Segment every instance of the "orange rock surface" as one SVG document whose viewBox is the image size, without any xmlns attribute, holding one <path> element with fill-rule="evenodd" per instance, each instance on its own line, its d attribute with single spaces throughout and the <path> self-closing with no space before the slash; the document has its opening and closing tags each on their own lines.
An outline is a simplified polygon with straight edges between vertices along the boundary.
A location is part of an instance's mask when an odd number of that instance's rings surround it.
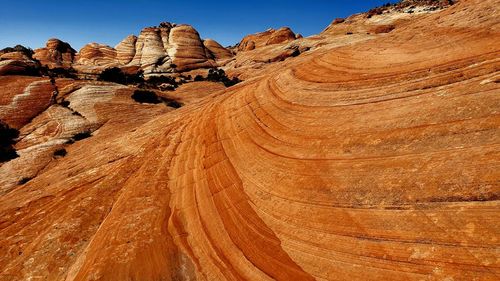
<svg viewBox="0 0 500 281">
<path fill-rule="evenodd" d="M 2 120 L 14 128 L 20 128 L 27 124 L 32 119 L 51 105 L 51 101 L 54 94 L 55 88 L 50 82 L 48 78 L 13 76 L 0 76 L 0 120 Z"/>
<path fill-rule="evenodd" d="M 177 110 L 165 112 L 157 104 L 155 114 L 132 109 L 126 88 L 106 84 L 88 85 L 67 96 L 87 120 L 97 120 L 101 126 L 92 137 L 68 146 L 67 157 L 52 160 L 26 184 L 10 188 L 0 193 L 0 280 L 360 280 L 497 280 L 500 275 L 500 105 L 499 18 L 496 0 L 463 0 L 447 9 L 422 17 L 388 33 L 341 45 L 325 44 L 301 55 L 266 67 L 254 78 L 222 91 L 216 90 Z M 15 160 L 0 166 L 0 173 L 7 174 L 5 167 Z M 199 91 L 203 84 L 193 84 L 193 90 Z"/>
<path fill-rule="evenodd" d="M 72 66 L 73 60 L 76 52 L 69 44 L 58 39 L 53 39 L 48 40 L 45 48 L 40 48 L 35 50 L 34 53 L 33 58 L 39 60 L 41 64 L 50 68 L 68 68 Z"/>
<path fill-rule="evenodd" d="M 238 50 L 241 51 L 247 51 L 264 46 L 276 44 L 293 41 L 297 38 L 295 34 L 289 27 L 284 27 L 277 30 L 273 29 L 270 29 L 266 31 L 254 34 L 249 35 L 242 39 L 243 40 L 239 43 Z"/>
</svg>

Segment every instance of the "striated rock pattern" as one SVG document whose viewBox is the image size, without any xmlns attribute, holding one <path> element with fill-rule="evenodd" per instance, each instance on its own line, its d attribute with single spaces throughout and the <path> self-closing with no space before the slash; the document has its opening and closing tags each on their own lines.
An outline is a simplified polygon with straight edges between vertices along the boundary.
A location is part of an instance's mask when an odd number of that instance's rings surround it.
<svg viewBox="0 0 500 281">
<path fill-rule="evenodd" d="M 205 47 L 209 52 L 209 53 L 208 57 L 210 57 L 216 60 L 220 60 L 232 58 L 234 56 L 232 52 L 226 48 L 222 46 L 217 42 L 215 40 L 209 39 L 205 39 L 204 41 L 203 39 L 203 44 Z"/>
<path fill-rule="evenodd" d="M 26 75 L 33 74 L 38 66 L 37 62 L 30 58 L 28 53 L 20 51 L 4 52 L 0 50 L 0 76 L 9 75 Z"/>
<path fill-rule="evenodd" d="M 215 65 L 214 61 L 207 57 L 203 43 L 197 31 L 192 26 L 186 25 L 180 25 L 172 28 L 168 39 L 169 43 L 167 50 L 171 55 L 172 61 L 176 66 L 176 70 L 183 71 L 200 68 L 205 68 L 214 67 Z"/>
<path fill-rule="evenodd" d="M 52 104 L 56 89 L 50 82 L 48 78 L 11 76 L 0 77 L 0 120 L 4 121 L 11 127 L 18 129 L 25 125 L 33 118 L 42 112 Z"/>
<path fill-rule="evenodd" d="M 295 40 L 297 37 L 291 29 L 287 27 L 283 27 L 277 30 L 271 29 L 264 32 L 259 33 L 246 36 L 242 40 L 239 44 L 238 49 L 240 51 L 247 51 L 252 50 L 259 47 L 288 42 Z"/>
<path fill-rule="evenodd" d="M 112 66 L 116 65 L 117 57 L 117 52 L 114 48 L 104 45 L 95 43 L 91 43 L 84 46 L 79 52 L 75 58 L 77 64 L 89 65 L 106 66 Z"/>
<path fill-rule="evenodd" d="M 96 66 L 100 67 L 99 70 L 102 70 L 103 66 L 118 66 L 123 68 L 132 67 L 140 67 L 146 74 L 157 73 L 181 72 L 201 68 L 208 68 L 217 66 L 215 60 L 231 58 L 232 53 L 211 39 L 207 41 L 208 46 L 205 46 L 198 33 L 192 26 L 186 25 L 178 25 L 170 23 L 163 23 L 158 27 L 151 27 L 143 29 L 138 37 L 131 35 L 126 38 L 114 48 L 95 44 L 90 44 L 83 48 L 78 55 L 77 64 L 76 68 L 81 69 L 85 72 L 96 72 Z"/>
<path fill-rule="evenodd" d="M 500 123 L 498 15 L 493 12 L 496 0 L 463 0 L 450 8 L 427 16 L 377 38 L 340 46 L 325 45 L 306 55 L 288 59 L 275 68 L 224 91 L 218 91 L 176 111 L 161 115 L 135 126 L 128 125 L 137 120 L 131 115 L 105 122 L 94 136 L 72 146 L 66 157 L 52 161 L 27 184 L 10 189 L 0 196 L 0 280 L 183 280 L 497 280 L 500 273 L 499 249 L 500 225 Z M 112 113 L 108 106 L 83 106 L 72 100 L 86 116 L 100 117 L 100 112 Z M 9 175 L 17 171 L 10 166 Z"/>
<path fill-rule="evenodd" d="M 76 52 L 69 44 L 58 39 L 49 39 L 46 44 L 46 48 L 35 49 L 33 57 L 38 60 L 39 60 L 41 64 L 50 68 L 60 68 L 58 67 L 67 68 L 71 68 Z"/>
<path fill-rule="evenodd" d="M 137 36 L 133 35 L 129 35 L 116 46 L 115 45 L 116 53 L 116 57 L 119 63 L 122 64 L 127 64 L 132 61 L 134 57 L 136 52 L 135 47 L 137 40 Z"/>
<path fill-rule="evenodd" d="M 34 61 L 30 60 L 4 59 L 0 61 L 0 76 L 9 75 L 23 75 L 27 74 L 31 72 L 37 67 L 37 63 Z"/>
</svg>

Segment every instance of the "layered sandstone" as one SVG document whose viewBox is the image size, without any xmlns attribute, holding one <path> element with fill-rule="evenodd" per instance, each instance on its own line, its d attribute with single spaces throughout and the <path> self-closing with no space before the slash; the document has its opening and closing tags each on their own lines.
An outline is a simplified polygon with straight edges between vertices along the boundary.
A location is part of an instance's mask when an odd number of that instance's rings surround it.
<svg viewBox="0 0 500 281">
<path fill-rule="evenodd" d="M 270 29 L 266 31 L 246 36 L 242 40 L 239 44 L 238 49 L 240 51 L 247 51 L 264 46 L 288 42 L 295 40 L 297 37 L 291 29 L 287 27 L 283 27 L 276 30 L 274 29 Z"/>
<path fill-rule="evenodd" d="M 91 43 L 84 46 L 78 53 L 75 59 L 76 63 L 85 65 L 108 66 L 113 66 L 117 64 L 117 50 L 109 46 L 101 44 L 95 43 Z"/>
<path fill-rule="evenodd" d="M 392 31 L 378 36 L 330 36 L 347 41 L 341 44 L 327 41 L 328 33 L 316 37 L 320 45 L 302 55 L 269 65 L 251 79 L 223 91 L 216 91 L 176 111 L 146 115 L 162 105 L 152 105 L 139 113 L 129 104 L 130 90 L 114 85 L 89 85 L 67 96 L 83 116 L 102 122 L 92 137 L 68 146 L 68 156 L 45 163 L 27 184 L 1 189 L 0 206 L 0 280 L 222 280 L 497 280 L 499 275 L 500 197 L 500 122 L 498 16 L 494 11 L 496 0 L 464 0 L 445 10 L 419 17 Z M 20 163 L 23 156 L 0 167 L 0 174 L 19 179 L 28 162 Z M 192 90 L 199 92 L 205 85 L 195 83 Z M 85 99 L 101 99 L 94 104 L 86 104 Z"/>
<path fill-rule="evenodd" d="M 137 36 L 133 35 L 129 35 L 117 45 L 115 46 L 116 54 L 117 59 L 120 64 L 128 64 L 134 58 L 136 51 L 135 47 L 137 40 Z"/>
<path fill-rule="evenodd" d="M 42 65 L 51 68 L 71 68 L 76 52 L 69 44 L 58 39 L 49 39 L 46 44 L 46 47 L 37 49 L 34 52 L 33 58 L 39 60 Z"/>
<path fill-rule="evenodd" d="M 31 54 L 28 50 L 21 46 L 16 46 L 17 50 L 12 47 L 12 51 L 7 48 L 3 50 L 0 50 L 0 76 L 9 75 L 20 75 L 33 74 L 38 66 L 38 63 L 31 58 Z"/>
<path fill-rule="evenodd" d="M 204 41 L 203 39 L 203 44 L 206 49 L 209 53 L 208 57 L 210 57 L 216 60 L 221 60 L 228 59 L 234 56 L 232 52 L 228 49 L 224 47 L 214 40 L 210 39 L 205 39 Z"/>
<path fill-rule="evenodd" d="M 145 74 L 181 72 L 202 68 L 211 68 L 217 65 L 215 60 L 231 58 L 232 53 L 212 40 L 208 40 L 206 46 L 198 33 L 192 26 L 186 25 L 180 25 L 169 23 L 163 23 L 157 27 L 149 27 L 142 30 L 138 37 L 131 35 L 126 38 L 122 41 L 114 48 L 95 44 L 91 44 L 82 49 L 78 55 L 76 68 L 86 72 L 91 72 L 102 71 L 103 67 L 116 66 L 124 68 L 131 67 L 137 67 L 143 70 Z"/>
<path fill-rule="evenodd" d="M 49 78 L 13 76 L 0 76 L 0 119 L 6 123 L 11 127 L 18 129 L 24 126 L 33 118 L 42 112 L 52 104 L 56 93 L 54 85 L 50 83 Z"/>
</svg>

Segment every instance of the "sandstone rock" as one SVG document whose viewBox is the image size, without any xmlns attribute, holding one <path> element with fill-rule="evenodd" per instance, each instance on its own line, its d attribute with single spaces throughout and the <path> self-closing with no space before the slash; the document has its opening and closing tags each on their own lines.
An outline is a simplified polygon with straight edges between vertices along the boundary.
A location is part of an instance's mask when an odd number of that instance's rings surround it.
<svg viewBox="0 0 500 281">
<path fill-rule="evenodd" d="M 158 28 L 146 28 L 141 31 L 136 42 L 135 49 L 135 55 L 130 64 L 140 66 L 146 73 L 157 72 L 166 72 L 170 70 L 171 60 L 163 44 L 162 34 L 167 36 L 164 40 L 168 42 L 168 36 L 170 30 L 166 28 L 163 32 Z"/>
<path fill-rule="evenodd" d="M 31 60 L 16 60 L 7 59 L 3 60 L 0 60 L 0 76 L 9 75 L 32 75 L 36 73 L 37 72 L 36 68 L 39 67 L 37 63 Z"/>
<path fill-rule="evenodd" d="M 135 47 L 135 56 L 129 65 L 138 65 L 147 73 L 183 71 L 199 68 L 211 67 L 215 66 L 214 61 L 207 57 L 207 53 L 197 31 L 192 27 L 188 25 L 178 25 L 165 23 L 160 27 L 155 27 L 143 29 L 137 40 Z"/>
<path fill-rule="evenodd" d="M 204 46 L 198 33 L 192 26 L 186 25 L 180 25 L 171 29 L 169 40 L 170 44 L 168 50 L 171 55 L 173 64 L 174 63 L 178 71 L 184 71 L 199 68 L 215 67 L 215 63 L 211 59 L 207 58 Z"/>
<path fill-rule="evenodd" d="M 50 82 L 48 78 L 16 76 L 5 76 L 0 78 L 0 120 L 4 121 L 11 127 L 19 129 L 29 122 L 33 118 L 50 106 L 53 102 L 53 98 L 55 94 L 55 87 Z"/>
<path fill-rule="evenodd" d="M 38 63 L 34 61 L 31 57 L 31 51 L 19 45 L 14 48 L 7 48 L 0 51 L 0 76 L 7 75 L 33 75 L 37 73 Z"/>
<path fill-rule="evenodd" d="M 357 35 L 337 37 L 326 34 L 298 41 L 318 41 L 324 45 L 298 57 L 270 65 L 257 76 L 228 89 L 217 91 L 173 112 L 160 112 L 164 105 L 129 105 L 131 88 L 115 89 L 106 84 L 91 85 L 68 97 L 83 113 L 102 125 L 92 137 L 68 146 L 65 158 L 21 162 L 24 156 L 0 166 L 0 258 L 1 278 L 14 281 L 36 279 L 77 281 L 90 280 L 477 280 L 497 280 L 500 273 L 498 262 L 500 164 L 498 160 L 500 138 L 498 80 L 498 18 L 494 11 L 497 0 L 469 0 L 460 2 L 448 9 L 406 22 L 404 28 L 367 40 L 355 41 Z M 19 171 L 42 162 L 42 166 L 27 184 L 5 188 L 6 179 L 20 178 Z M 276 44 L 255 49 L 252 53 L 281 48 Z M 193 90 L 200 92 L 204 85 L 198 84 Z M 89 97 L 100 102 L 86 104 Z M 57 132 L 51 125 L 46 127 L 48 132 Z"/>
<path fill-rule="evenodd" d="M 69 44 L 58 39 L 49 39 L 46 44 L 45 48 L 36 49 L 33 56 L 35 59 L 39 60 L 41 64 L 50 68 L 56 68 L 60 67 L 65 68 L 70 68 L 72 65 L 74 57 L 76 52 Z"/>
<path fill-rule="evenodd" d="M 122 64 L 128 64 L 134 57 L 136 52 L 135 47 L 137 40 L 137 36 L 133 35 L 130 35 L 123 40 L 115 47 L 116 51 L 116 57 L 119 63 Z"/>
<path fill-rule="evenodd" d="M 31 59 L 25 54 L 21 52 L 10 52 L 8 53 L 7 53 L 0 55 L 0 61 L 7 60 L 15 60 L 26 61 Z"/>
<path fill-rule="evenodd" d="M 214 59 L 219 60 L 228 59 L 234 56 L 231 51 L 224 47 L 214 40 L 210 39 L 205 39 L 204 41 L 203 39 L 203 44 L 205 47 L 210 53 Z"/>
<path fill-rule="evenodd" d="M 75 58 L 75 62 L 79 64 L 87 65 L 104 66 L 109 67 L 117 65 L 117 51 L 113 48 L 106 45 L 99 44 L 95 43 L 91 43 L 86 45 L 80 50 L 78 54 Z"/>
<path fill-rule="evenodd" d="M 264 32 L 259 33 L 255 34 L 249 35 L 243 38 L 239 45 L 238 50 L 241 51 L 245 51 L 252 50 L 259 47 L 283 43 L 290 42 L 297 39 L 296 35 L 289 27 L 284 27 L 277 30 L 273 29 L 270 29 Z"/>
</svg>

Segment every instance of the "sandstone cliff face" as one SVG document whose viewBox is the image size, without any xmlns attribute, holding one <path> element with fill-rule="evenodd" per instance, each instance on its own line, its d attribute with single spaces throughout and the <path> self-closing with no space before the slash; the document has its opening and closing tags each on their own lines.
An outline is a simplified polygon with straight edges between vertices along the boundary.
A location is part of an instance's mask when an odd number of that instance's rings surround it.
<svg viewBox="0 0 500 281">
<path fill-rule="evenodd" d="M 16 159 L 0 167 L 0 209 L 0 280 L 35 280 L 38 276 L 48 280 L 363 280 L 497 280 L 500 273 L 498 253 L 500 230 L 500 165 L 499 161 L 500 125 L 498 15 L 493 12 L 497 0 L 464 0 L 448 9 L 421 17 L 381 36 L 320 36 L 306 40 L 323 44 L 309 52 L 269 66 L 255 77 L 228 89 L 215 92 L 173 112 L 162 112 L 165 107 L 130 104 L 130 89 L 110 84 L 90 84 L 64 94 L 86 119 L 99 125 L 92 137 L 68 146 L 68 156 L 52 160 L 50 150 L 45 157 Z M 64 110 L 54 107 L 35 121 L 40 131 L 68 133 L 66 122 L 58 129 Z M 3 188 L 26 173 L 28 162 L 40 166 L 28 184 Z M 190 85 L 197 95 L 205 84 Z M 42 142 L 30 150 L 43 151 Z M 243 53 L 257 53 L 274 45 Z M 71 124 L 81 124 L 82 120 L 73 118 Z"/>
<path fill-rule="evenodd" d="M 45 48 L 36 49 L 33 57 L 38 60 L 39 60 L 41 64 L 50 68 L 57 68 L 61 67 L 63 68 L 67 68 L 71 67 L 75 56 L 76 52 L 69 44 L 58 39 L 49 39 L 46 44 Z"/>
<path fill-rule="evenodd" d="M 238 51 L 245 51 L 252 50 L 259 47 L 288 42 L 298 39 L 295 34 L 289 27 L 284 27 L 277 30 L 273 29 L 270 29 L 264 32 L 259 33 L 255 34 L 249 35 L 243 38 L 238 47 Z"/>
</svg>

